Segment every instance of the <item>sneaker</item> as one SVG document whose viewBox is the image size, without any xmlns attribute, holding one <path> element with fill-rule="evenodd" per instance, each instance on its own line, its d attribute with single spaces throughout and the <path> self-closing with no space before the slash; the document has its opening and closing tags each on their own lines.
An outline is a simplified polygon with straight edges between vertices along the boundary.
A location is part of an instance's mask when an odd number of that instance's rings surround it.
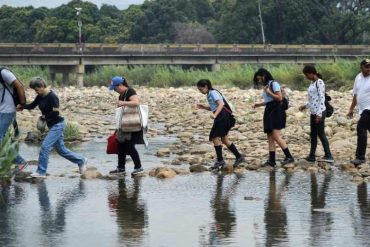
<svg viewBox="0 0 370 247">
<path fill-rule="evenodd" d="M 212 167 L 209 169 L 214 170 L 222 169 L 226 164 L 224 160 L 220 161 L 216 161 Z"/>
<path fill-rule="evenodd" d="M 87 169 L 87 165 L 88 159 L 86 158 L 84 158 L 84 160 L 83 164 L 79 165 L 79 172 L 80 174 L 84 174 L 84 173 Z"/>
<path fill-rule="evenodd" d="M 311 162 L 315 162 L 316 160 L 315 156 L 308 155 L 305 159 L 306 161 Z"/>
<path fill-rule="evenodd" d="M 364 159 L 360 159 L 356 158 L 356 159 L 351 161 L 351 163 L 355 165 L 356 167 L 360 165 L 361 164 L 365 163 L 367 161 Z"/>
<path fill-rule="evenodd" d="M 288 163 L 293 163 L 294 162 L 294 158 L 292 157 L 287 157 L 280 163 L 283 165 L 290 164 Z"/>
<path fill-rule="evenodd" d="M 114 175 L 124 175 L 122 176 L 126 175 L 125 169 L 119 168 L 116 169 L 111 171 L 110 170 L 109 174 Z"/>
<path fill-rule="evenodd" d="M 240 157 L 235 159 L 235 161 L 233 165 L 233 167 L 236 167 L 240 164 L 244 162 L 245 162 L 245 158 L 242 154 Z"/>
<path fill-rule="evenodd" d="M 265 167 L 268 166 L 275 167 L 276 165 L 276 163 L 269 160 L 268 160 L 261 166 Z"/>
<path fill-rule="evenodd" d="M 35 172 L 29 175 L 33 178 L 46 178 L 46 174 L 41 174 L 37 172 Z"/>
<path fill-rule="evenodd" d="M 133 176 L 144 173 L 144 172 L 143 168 L 136 168 L 138 169 L 134 169 L 134 171 L 130 174 Z"/>
<path fill-rule="evenodd" d="M 329 156 L 330 157 L 324 157 L 319 161 L 330 163 L 334 163 L 334 161 L 333 157 Z"/>
</svg>

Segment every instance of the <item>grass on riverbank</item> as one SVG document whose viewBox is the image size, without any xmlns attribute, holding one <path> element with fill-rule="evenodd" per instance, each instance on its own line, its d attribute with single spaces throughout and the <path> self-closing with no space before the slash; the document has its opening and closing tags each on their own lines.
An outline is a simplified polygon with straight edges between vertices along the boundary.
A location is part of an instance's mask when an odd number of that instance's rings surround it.
<svg viewBox="0 0 370 247">
<path fill-rule="evenodd" d="M 184 70 L 179 66 L 157 66 L 134 66 L 130 68 L 127 66 L 104 66 L 96 67 L 95 70 L 85 75 L 84 80 L 86 86 L 108 86 L 112 76 L 121 75 L 127 78 L 130 84 L 139 85 L 144 85 L 154 87 L 167 87 L 194 86 L 199 79 L 206 78 L 210 79 L 214 85 L 222 85 L 227 87 L 236 86 L 243 88 L 250 88 L 253 84 L 252 79 L 255 71 L 263 65 L 222 65 L 220 71 L 215 72 L 197 69 Z M 344 90 L 352 88 L 354 79 L 359 72 L 359 66 L 360 60 L 353 61 L 345 60 L 339 60 L 335 63 L 327 64 L 317 64 L 317 69 L 323 76 L 327 84 L 327 89 Z M 297 64 L 282 64 L 272 65 L 271 64 L 263 66 L 271 72 L 275 79 L 293 89 L 305 89 L 308 84 L 307 80 L 302 73 L 303 65 Z M 47 68 L 37 67 L 32 67 L 16 66 L 11 68 L 18 77 L 27 85 L 29 80 L 35 76 L 41 76 L 48 79 L 49 71 Z M 60 85 L 61 76 L 57 76 L 56 82 L 50 84 Z"/>
</svg>

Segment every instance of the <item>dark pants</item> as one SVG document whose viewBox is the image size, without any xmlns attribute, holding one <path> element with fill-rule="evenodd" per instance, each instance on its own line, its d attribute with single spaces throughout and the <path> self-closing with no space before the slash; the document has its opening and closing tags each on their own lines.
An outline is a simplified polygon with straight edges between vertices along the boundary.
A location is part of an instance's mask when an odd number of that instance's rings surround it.
<svg viewBox="0 0 370 247">
<path fill-rule="evenodd" d="M 121 169 L 125 169 L 126 157 L 127 154 L 130 155 L 133 161 L 135 166 L 134 169 L 135 169 L 141 168 L 141 163 L 139 155 L 135 147 L 135 144 L 131 141 L 127 141 L 123 143 L 119 143 L 118 141 L 118 168 Z"/>
<path fill-rule="evenodd" d="M 356 158 L 365 160 L 365 157 L 367 145 L 367 131 L 370 131 L 370 110 L 366 110 L 362 112 L 360 119 L 357 126 L 357 141 Z"/>
<path fill-rule="evenodd" d="M 310 156 L 315 156 L 317 145 L 317 138 L 318 136 L 320 140 L 324 149 L 325 155 L 325 157 L 332 157 L 331 152 L 329 147 L 329 143 L 326 136 L 325 131 L 325 112 L 324 112 L 320 123 L 315 123 L 316 115 L 311 114 L 310 121 L 311 132 L 310 135 L 311 147 Z"/>
</svg>

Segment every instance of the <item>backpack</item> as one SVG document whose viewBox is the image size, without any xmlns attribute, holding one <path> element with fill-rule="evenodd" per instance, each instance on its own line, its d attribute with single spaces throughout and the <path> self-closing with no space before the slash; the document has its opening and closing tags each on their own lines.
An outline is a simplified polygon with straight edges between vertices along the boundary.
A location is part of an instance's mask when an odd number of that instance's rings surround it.
<svg viewBox="0 0 370 247">
<path fill-rule="evenodd" d="M 326 113 L 326 117 L 330 117 L 332 116 L 334 112 L 334 107 L 328 102 L 331 101 L 331 97 L 325 92 L 325 101 Z M 319 94 L 317 82 L 315 83 L 316 85 L 317 91 Z"/>
<path fill-rule="evenodd" d="M 0 82 L 3 86 L 3 92 L 1 100 L 1 103 L 3 103 L 5 95 L 6 90 L 10 93 L 13 99 L 15 106 L 19 105 L 20 103 L 20 99 L 17 90 L 13 90 L 13 94 L 7 85 L 2 77 L 1 73 L 4 68 L 0 68 Z M 23 87 L 23 84 L 22 85 Z"/>
<path fill-rule="evenodd" d="M 285 112 L 289 107 L 289 97 L 285 95 L 283 95 L 282 101 L 280 103 L 282 107 L 283 110 L 284 108 Z M 273 89 L 272 84 L 275 81 L 271 81 L 273 82 L 269 83 L 269 86 L 272 92 L 275 93 Z"/>
</svg>

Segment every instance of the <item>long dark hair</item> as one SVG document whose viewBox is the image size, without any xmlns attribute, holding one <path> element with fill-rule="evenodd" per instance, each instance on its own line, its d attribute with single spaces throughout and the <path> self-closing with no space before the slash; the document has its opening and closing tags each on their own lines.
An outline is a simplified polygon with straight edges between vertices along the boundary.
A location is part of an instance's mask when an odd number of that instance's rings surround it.
<svg viewBox="0 0 370 247">
<path fill-rule="evenodd" d="M 197 87 L 203 87 L 207 86 L 208 88 L 208 90 L 214 90 L 214 88 L 213 88 L 211 83 L 210 80 L 206 79 L 202 79 L 197 82 Z"/>
<path fill-rule="evenodd" d="M 305 74 L 313 74 L 317 75 L 318 78 L 322 79 L 322 75 L 321 74 L 317 72 L 316 68 L 312 65 L 305 65 L 305 66 L 302 71 Z"/>
<path fill-rule="evenodd" d="M 256 84 L 257 80 L 257 76 L 264 76 L 264 84 L 265 86 L 270 82 L 268 81 L 274 80 L 274 79 L 270 72 L 267 70 L 263 68 L 259 68 L 257 72 L 255 72 L 253 80 Z"/>
</svg>

